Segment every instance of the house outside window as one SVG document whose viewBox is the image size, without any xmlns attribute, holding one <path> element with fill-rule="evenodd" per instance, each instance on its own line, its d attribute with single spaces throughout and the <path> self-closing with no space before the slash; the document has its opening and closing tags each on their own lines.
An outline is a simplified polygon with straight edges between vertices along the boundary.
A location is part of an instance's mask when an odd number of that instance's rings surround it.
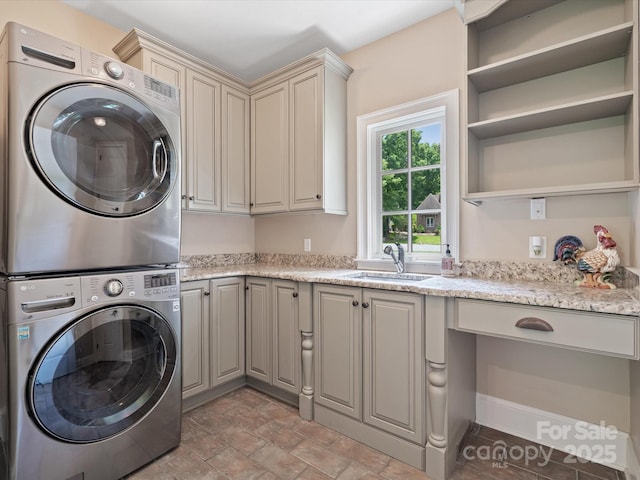
<svg viewBox="0 0 640 480">
<path fill-rule="evenodd" d="M 393 269 L 389 256 L 382 253 L 386 245 L 398 243 L 405 249 L 407 265 L 411 271 L 438 273 L 444 244 L 449 243 L 455 256 L 458 242 L 458 160 L 459 156 L 458 131 L 458 90 L 358 117 L 358 178 L 359 184 L 358 229 L 358 268 Z"/>
</svg>

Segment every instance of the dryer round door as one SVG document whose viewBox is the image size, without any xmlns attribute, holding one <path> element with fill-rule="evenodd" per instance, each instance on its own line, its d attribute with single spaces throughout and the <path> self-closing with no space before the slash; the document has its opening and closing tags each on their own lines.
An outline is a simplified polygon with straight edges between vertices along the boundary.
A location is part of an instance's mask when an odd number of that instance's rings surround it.
<svg viewBox="0 0 640 480">
<path fill-rule="evenodd" d="M 27 396 L 32 417 L 45 432 L 62 441 L 74 443 L 91 443 L 110 437 L 131 427 L 152 410 L 162 397 L 176 372 L 177 348 L 171 328 L 159 314 L 147 308 L 135 306 L 115 306 L 97 311 L 79 319 L 53 339 L 40 355 L 29 376 Z"/>
<path fill-rule="evenodd" d="M 176 183 L 178 169 L 179 156 L 169 133 L 158 117 L 143 103 L 123 90 L 103 84 L 84 83 L 69 85 L 54 91 L 41 99 L 28 118 L 25 134 L 30 158 L 43 181 L 57 194 L 72 205 L 95 214 L 118 217 L 135 215 L 146 211 L 162 203 Z"/>
</svg>

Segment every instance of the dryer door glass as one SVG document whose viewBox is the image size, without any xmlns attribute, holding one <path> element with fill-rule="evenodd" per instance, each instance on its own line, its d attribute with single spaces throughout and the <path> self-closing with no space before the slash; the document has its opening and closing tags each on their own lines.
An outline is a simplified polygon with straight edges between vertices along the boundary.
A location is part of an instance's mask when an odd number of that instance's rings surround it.
<svg viewBox="0 0 640 480">
<path fill-rule="evenodd" d="M 175 145 L 163 123 L 148 107 L 126 92 L 114 87 L 98 84 L 74 84 L 55 91 L 43 98 L 32 112 L 27 123 L 26 137 L 30 144 L 29 152 L 32 162 L 43 180 L 60 196 L 77 207 L 97 214 L 111 216 L 126 216 L 139 214 L 160 204 L 176 184 L 179 158 Z"/>
<path fill-rule="evenodd" d="M 95 442 L 112 436 L 134 425 L 154 407 L 163 395 L 175 372 L 177 357 L 176 343 L 171 329 L 163 318 L 156 313 L 143 307 L 127 306 L 116 306 L 95 312 L 76 322 L 54 339 L 45 350 L 31 373 L 28 391 L 31 413 L 42 429 L 57 439 L 75 443 Z"/>
</svg>

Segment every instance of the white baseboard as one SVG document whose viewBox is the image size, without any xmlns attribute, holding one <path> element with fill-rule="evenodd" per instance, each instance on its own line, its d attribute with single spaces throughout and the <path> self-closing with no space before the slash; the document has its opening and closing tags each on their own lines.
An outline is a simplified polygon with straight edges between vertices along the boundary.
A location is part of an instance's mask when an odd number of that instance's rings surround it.
<svg viewBox="0 0 640 480">
<path fill-rule="evenodd" d="M 476 423 L 552 448 L 623 471 L 627 470 L 628 453 L 633 451 L 628 433 L 618 431 L 612 426 L 594 424 L 482 394 L 476 393 Z M 638 461 L 633 454 L 633 460 Z M 629 465 L 632 469 L 636 466 Z"/>
<path fill-rule="evenodd" d="M 633 445 L 633 440 L 634 439 L 630 438 L 627 444 L 627 464 L 624 472 L 627 480 L 635 480 L 640 479 L 640 463 Z"/>
</svg>

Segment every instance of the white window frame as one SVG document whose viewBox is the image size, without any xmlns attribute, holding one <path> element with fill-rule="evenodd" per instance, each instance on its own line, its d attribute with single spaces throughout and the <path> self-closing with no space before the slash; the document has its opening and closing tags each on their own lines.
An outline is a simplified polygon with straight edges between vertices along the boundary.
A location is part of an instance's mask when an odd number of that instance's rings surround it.
<svg viewBox="0 0 640 480">
<path fill-rule="evenodd" d="M 458 258 L 459 234 L 459 160 L 460 151 L 459 138 L 459 89 L 454 89 L 446 92 L 357 117 L 358 236 L 357 243 L 357 264 L 359 269 L 396 270 L 392 259 L 381 252 L 382 241 L 377 219 L 381 217 L 381 188 L 379 184 L 379 171 L 377 154 L 380 148 L 378 141 L 380 133 L 406 125 L 416 125 L 421 122 L 427 124 L 435 118 L 442 117 L 441 170 L 441 179 L 445 193 L 441 199 L 442 207 L 441 224 L 446 236 L 442 236 L 442 242 L 450 244 L 450 249 L 454 257 Z M 440 273 L 440 258 L 442 254 L 420 254 L 407 252 L 405 256 L 406 271 L 426 273 Z"/>
</svg>

